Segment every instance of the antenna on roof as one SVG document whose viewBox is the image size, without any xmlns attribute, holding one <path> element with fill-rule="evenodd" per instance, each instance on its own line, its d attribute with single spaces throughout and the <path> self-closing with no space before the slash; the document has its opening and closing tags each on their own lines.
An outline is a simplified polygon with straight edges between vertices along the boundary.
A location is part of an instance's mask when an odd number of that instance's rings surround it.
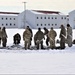
<svg viewBox="0 0 75 75">
<path fill-rule="evenodd" d="M 26 3 L 28 2 L 23 2 L 24 4 L 24 27 L 25 25 L 24 29 L 26 26 Z"/>
</svg>

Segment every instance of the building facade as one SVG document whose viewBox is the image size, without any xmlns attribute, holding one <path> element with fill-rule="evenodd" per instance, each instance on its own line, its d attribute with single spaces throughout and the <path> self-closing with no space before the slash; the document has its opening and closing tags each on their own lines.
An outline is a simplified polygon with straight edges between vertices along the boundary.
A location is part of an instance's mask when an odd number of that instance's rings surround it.
<svg viewBox="0 0 75 75">
<path fill-rule="evenodd" d="M 73 28 L 75 29 L 75 10 L 74 10 L 70 12 L 69 15 L 69 23 L 72 27 Z"/>
<path fill-rule="evenodd" d="M 18 13 L 6 12 L 0 12 L 0 27 L 13 28 L 18 28 Z"/>
<path fill-rule="evenodd" d="M 68 15 L 65 15 L 57 11 L 48 11 L 34 10 L 28 10 L 24 11 L 21 13 L 6 12 L 0 12 L 0 27 L 13 28 L 20 28 L 18 29 L 23 28 L 23 29 L 27 27 L 25 26 L 30 26 L 30 28 L 35 29 L 40 28 L 38 27 L 43 28 L 45 27 L 49 29 L 52 27 L 56 29 L 57 29 L 63 24 L 66 28 L 66 26 L 68 23 L 73 27 L 71 28 L 75 28 L 75 11 L 70 12 Z"/>
<path fill-rule="evenodd" d="M 19 28 L 24 28 L 24 26 L 26 27 L 28 24 L 31 28 L 36 29 L 40 27 L 40 28 L 43 28 L 46 27 L 46 28 L 51 28 L 52 26 L 53 28 L 59 28 L 62 23 L 64 25 L 66 26 L 68 20 L 67 20 L 67 15 L 64 15 L 61 13 L 60 12 L 55 12 L 55 11 L 36 11 L 36 10 L 32 10 L 32 11 L 31 10 L 26 10 L 26 16 L 24 16 L 25 12 L 22 12 L 21 14 L 19 14 L 19 24 L 18 25 L 19 25 Z M 24 17 L 26 17 L 26 22 L 24 23 Z M 25 25 L 24 25 L 25 24 Z"/>
</svg>

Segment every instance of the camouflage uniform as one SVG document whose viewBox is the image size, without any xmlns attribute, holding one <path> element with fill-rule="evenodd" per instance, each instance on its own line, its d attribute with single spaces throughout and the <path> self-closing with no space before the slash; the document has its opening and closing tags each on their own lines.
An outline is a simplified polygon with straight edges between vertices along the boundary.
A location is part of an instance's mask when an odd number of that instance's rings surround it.
<svg viewBox="0 0 75 75">
<path fill-rule="evenodd" d="M 48 42 L 49 42 L 48 32 L 49 32 L 47 28 L 44 27 L 44 32 L 45 30 L 44 35 L 46 35 L 46 45 L 49 46 Z"/>
<path fill-rule="evenodd" d="M 2 33 L 1 26 L 0 29 L 0 45 L 1 45 Z"/>
<path fill-rule="evenodd" d="M 64 26 L 62 25 L 61 24 L 61 29 L 59 37 L 60 37 L 60 48 L 63 49 L 65 48 L 65 41 L 66 37 L 65 39 L 66 35 L 66 30 Z"/>
<path fill-rule="evenodd" d="M 38 50 L 39 48 L 40 43 L 41 45 L 41 49 L 45 49 L 43 47 L 43 42 L 44 34 L 41 30 L 41 28 L 38 28 L 38 30 L 34 36 L 34 42 L 37 47 Z"/>
<path fill-rule="evenodd" d="M 3 27 L 2 32 L 2 43 L 3 47 L 6 47 L 7 39 L 7 34 L 5 29 L 7 28 Z"/>
<path fill-rule="evenodd" d="M 70 48 L 72 45 L 72 28 L 68 23 L 67 26 L 67 43 Z"/>
<path fill-rule="evenodd" d="M 30 44 L 31 46 L 31 43 L 33 35 L 32 28 L 31 30 L 29 26 L 27 26 L 27 27 L 31 33 Z"/>
<path fill-rule="evenodd" d="M 31 33 L 26 27 L 26 29 L 23 33 L 23 38 L 25 46 L 25 49 L 30 49 L 30 43 Z"/>
<path fill-rule="evenodd" d="M 19 33 L 18 33 L 13 36 L 14 44 L 19 44 L 21 39 L 21 37 Z"/>
<path fill-rule="evenodd" d="M 55 48 L 55 38 L 57 35 L 56 31 L 53 30 L 53 27 L 52 27 L 48 34 L 49 39 L 50 43 L 50 48 L 53 49 Z"/>
</svg>

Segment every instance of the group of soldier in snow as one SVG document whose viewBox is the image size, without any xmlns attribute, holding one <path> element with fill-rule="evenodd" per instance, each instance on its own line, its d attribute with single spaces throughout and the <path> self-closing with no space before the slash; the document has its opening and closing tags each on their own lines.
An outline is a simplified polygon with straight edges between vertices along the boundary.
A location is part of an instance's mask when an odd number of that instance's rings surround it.
<svg viewBox="0 0 75 75">
<path fill-rule="evenodd" d="M 39 49 L 39 46 L 41 46 L 41 49 L 44 49 L 43 42 L 43 38 L 45 41 L 45 35 L 46 37 L 46 45 L 52 49 L 65 49 L 66 46 L 65 45 L 66 42 L 70 48 L 72 45 L 72 28 L 68 23 L 67 26 L 67 31 L 64 26 L 65 25 L 61 25 L 61 27 L 59 28 L 61 28 L 59 37 L 60 39 L 60 46 L 56 47 L 55 43 L 55 39 L 57 35 L 56 31 L 52 28 L 54 27 L 51 27 L 50 32 L 45 26 L 44 28 L 44 32 L 41 31 L 41 28 L 38 28 L 38 30 L 34 36 L 34 43 L 37 49 Z M 30 49 L 32 39 L 33 35 L 33 33 L 29 26 L 28 25 L 23 33 L 24 46 L 25 50 L 28 49 Z M 5 29 L 5 27 L 3 27 L 2 31 L 0 27 L 0 43 L 1 45 L 1 41 L 2 39 L 2 43 L 3 47 L 6 47 L 7 39 L 7 35 Z M 21 39 L 21 37 L 19 33 L 18 33 L 14 35 L 13 38 L 14 44 L 19 44 Z"/>
<path fill-rule="evenodd" d="M 46 45 L 48 46 L 52 49 L 65 49 L 66 46 L 65 45 L 66 42 L 70 48 L 72 45 L 72 28 L 68 23 L 67 25 L 67 31 L 64 26 L 65 25 L 61 25 L 61 27 L 59 28 L 61 28 L 59 37 L 60 39 L 60 46 L 56 47 L 55 43 L 55 39 L 57 35 L 56 31 L 53 29 L 53 28 L 52 26 L 49 32 L 48 30 L 45 26 L 44 29 L 44 34 L 41 30 L 41 28 L 38 28 L 38 30 L 34 36 L 34 42 L 37 49 L 39 49 L 40 44 L 41 45 L 41 49 L 44 49 L 43 42 L 43 38 L 45 41 L 45 37 L 43 36 L 46 36 Z M 30 49 L 31 41 L 33 39 L 31 39 L 33 36 L 32 30 L 29 28 L 29 25 L 24 32 L 23 35 L 23 39 L 25 42 L 25 46 L 24 44 L 25 49 Z M 67 38 L 66 39 L 66 37 L 67 37 Z M 49 45 L 50 45 L 51 46 L 49 46 Z"/>
</svg>

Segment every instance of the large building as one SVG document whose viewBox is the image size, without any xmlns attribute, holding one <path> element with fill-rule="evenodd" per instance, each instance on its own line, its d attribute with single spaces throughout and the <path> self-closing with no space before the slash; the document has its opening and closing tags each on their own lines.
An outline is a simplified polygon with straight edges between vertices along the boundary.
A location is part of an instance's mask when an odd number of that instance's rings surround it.
<svg viewBox="0 0 75 75">
<path fill-rule="evenodd" d="M 32 29 L 36 29 L 40 27 L 40 28 L 44 28 L 45 27 L 49 29 L 52 27 L 56 29 L 60 27 L 61 23 L 62 24 L 66 27 L 66 26 L 68 23 L 73 27 L 71 28 L 75 28 L 75 10 L 71 12 L 67 15 L 62 14 L 61 12 L 55 11 L 48 11 L 34 10 L 27 10 L 25 11 L 24 11 L 21 13 L 6 12 L 0 12 L 0 27 L 4 27 L 5 26 L 7 28 L 23 28 L 23 30 L 26 26 L 30 26 Z"/>
</svg>

